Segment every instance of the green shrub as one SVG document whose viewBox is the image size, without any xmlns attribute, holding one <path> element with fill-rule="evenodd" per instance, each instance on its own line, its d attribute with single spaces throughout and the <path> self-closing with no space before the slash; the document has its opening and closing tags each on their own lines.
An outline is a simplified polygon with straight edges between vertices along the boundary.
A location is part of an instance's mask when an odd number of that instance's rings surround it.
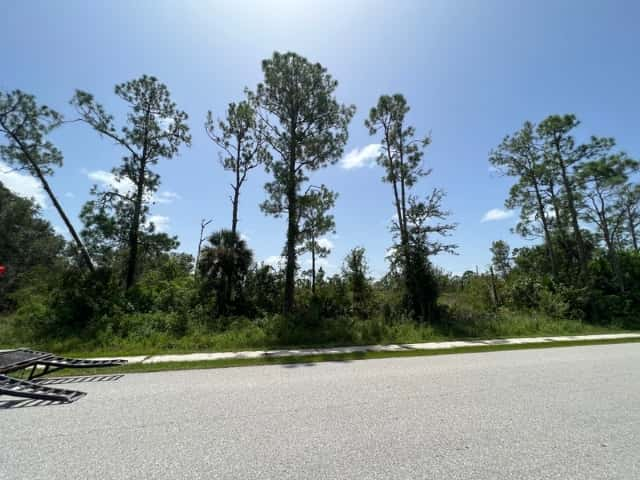
<svg viewBox="0 0 640 480">
<path fill-rule="evenodd" d="M 561 293 L 556 293 L 544 288 L 539 291 L 539 298 L 538 305 L 541 312 L 553 319 L 558 320 L 568 318 L 570 309 L 570 305 L 566 300 Z"/>
</svg>

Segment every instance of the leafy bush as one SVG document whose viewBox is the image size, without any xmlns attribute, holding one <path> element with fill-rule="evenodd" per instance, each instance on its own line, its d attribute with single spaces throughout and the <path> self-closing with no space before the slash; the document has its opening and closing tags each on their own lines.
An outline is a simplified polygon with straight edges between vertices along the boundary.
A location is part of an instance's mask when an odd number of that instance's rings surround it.
<svg viewBox="0 0 640 480">
<path fill-rule="evenodd" d="M 162 312 L 187 314 L 196 303 L 197 299 L 195 281 L 192 274 L 169 274 L 161 270 L 154 270 L 145 273 L 128 296 L 138 312 Z"/>
</svg>

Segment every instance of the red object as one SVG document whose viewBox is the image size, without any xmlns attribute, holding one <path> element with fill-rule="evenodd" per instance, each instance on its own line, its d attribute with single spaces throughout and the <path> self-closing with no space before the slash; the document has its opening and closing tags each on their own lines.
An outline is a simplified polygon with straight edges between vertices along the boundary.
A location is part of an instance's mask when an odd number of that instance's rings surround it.
<svg viewBox="0 0 640 480">
<path fill-rule="evenodd" d="M 0 277 L 1 277 L 5 274 L 6 270 L 6 267 L 4 265 L 0 265 Z"/>
</svg>

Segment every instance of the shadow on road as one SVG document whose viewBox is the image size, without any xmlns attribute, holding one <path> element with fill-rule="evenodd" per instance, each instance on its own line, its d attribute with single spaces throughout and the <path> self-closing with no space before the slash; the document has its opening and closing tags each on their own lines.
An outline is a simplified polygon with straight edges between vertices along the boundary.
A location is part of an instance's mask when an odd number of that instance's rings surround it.
<svg viewBox="0 0 640 480">
<path fill-rule="evenodd" d="M 125 375 L 121 374 L 116 374 L 114 375 L 101 375 L 81 376 L 59 377 L 37 379 L 33 381 L 43 385 L 55 385 L 79 383 L 108 382 L 118 381 Z"/>
<path fill-rule="evenodd" d="M 30 399 L 13 399 L 11 400 L 0 400 L 0 410 L 16 409 L 21 408 L 37 407 L 41 407 L 61 405 L 67 405 L 67 403 L 65 402 L 46 400 Z"/>
<path fill-rule="evenodd" d="M 354 360 L 364 359 L 366 355 L 365 351 L 356 353 L 342 354 L 325 354 L 302 356 L 272 357 L 263 357 L 269 364 L 280 365 L 284 368 L 315 367 L 318 362 L 329 363 L 350 363 Z"/>
<path fill-rule="evenodd" d="M 36 384 L 51 386 L 79 383 L 111 382 L 120 380 L 124 375 L 119 374 L 113 375 L 94 375 L 88 376 L 40 378 L 32 380 Z M 0 410 L 4 410 L 33 407 L 41 407 L 61 405 L 69 405 L 66 402 L 47 400 L 24 398 L 15 398 L 12 397 L 4 399 L 0 399 Z"/>
<path fill-rule="evenodd" d="M 471 341 L 470 343 L 474 344 L 483 345 L 506 345 L 510 343 L 508 340 L 504 339 L 497 339 L 495 340 L 486 340 L 488 341 L 483 340 L 479 340 Z"/>
</svg>

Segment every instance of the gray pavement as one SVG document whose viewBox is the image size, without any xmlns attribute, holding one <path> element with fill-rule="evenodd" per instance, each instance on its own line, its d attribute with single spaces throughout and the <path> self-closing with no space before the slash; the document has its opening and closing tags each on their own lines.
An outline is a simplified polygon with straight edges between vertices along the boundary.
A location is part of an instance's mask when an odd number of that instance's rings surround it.
<svg viewBox="0 0 640 480">
<path fill-rule="evenodd" d="M 86 397 L 71 405 L 37 405 L 0 398 L 0 479 L 465 479 L 640 479 L 640 344 L 627 344 L 342 362 L 104 376 L 103 381 L 69 383 L 64 386 L 89 392 Z"/>
</svg>

